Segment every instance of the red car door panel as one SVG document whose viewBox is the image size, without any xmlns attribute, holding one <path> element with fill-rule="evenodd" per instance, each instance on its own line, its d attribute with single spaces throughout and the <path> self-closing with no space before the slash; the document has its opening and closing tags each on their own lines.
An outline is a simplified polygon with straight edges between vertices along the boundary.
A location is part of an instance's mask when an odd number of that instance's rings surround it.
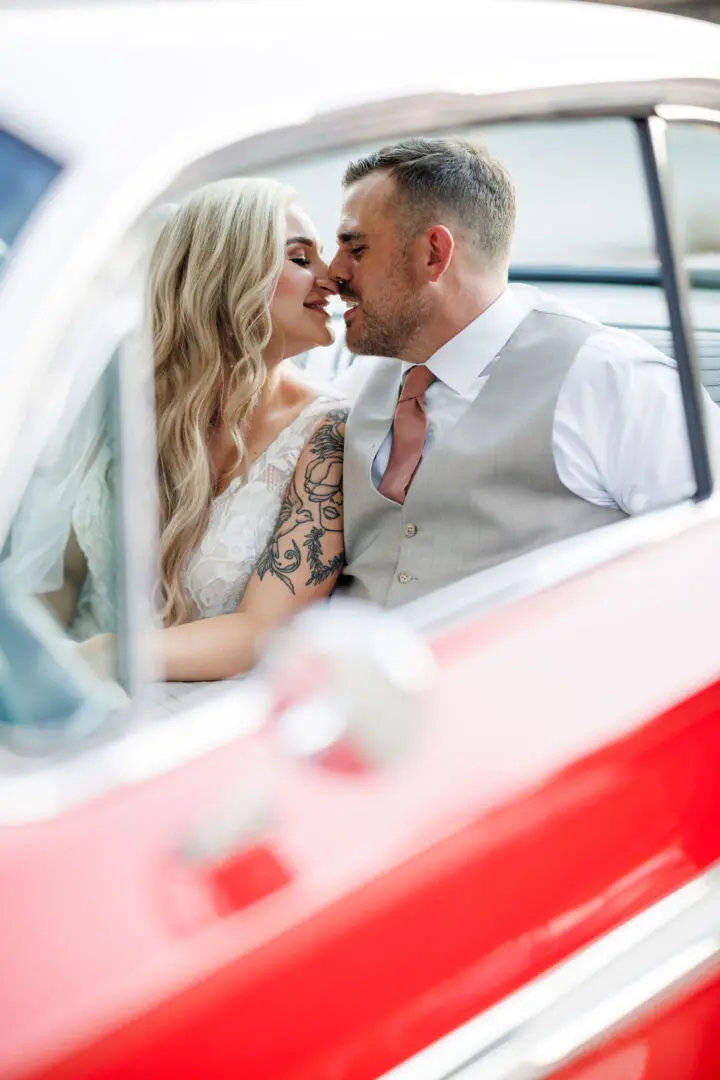
<svg viewBox="0 0 720 1080">
<path fill-rule="evenodd" d="M 439 669 L 416 746 L 404 762 L 384 772 L 354 777 L 280 757 L 271 731 L 254 736 L 160 777 L 113 793 L 47 822 L 1 830 L 4 981 L 0 1075 L 104 1080 L 163 1075 L 364 1079 L 384 1072 L 686 882 L 718 858 L 716 767 L 720 749 L 720 684 L 712 680 L 714 644 L 706 635 L 719 586 L 708 572 L 701 601 L 678 580 L 681 564 L 700 574 L 713 564 L 718 531 L 708 526 L 617 562 L 436 640 Z M 182 854 L 187 839 L 227 791 L 267 801 L 272 815 L 258 846 L 281 877 L 229 914 L 219 914 L 213 877 Z M 647 589 L 653 579 L 667 582 L 662 602 Z M 626 638 L 644 645 L 633 656 Z M 676 656 L 673 668 L 663 658 L 668 649 Z"/>
</svg>

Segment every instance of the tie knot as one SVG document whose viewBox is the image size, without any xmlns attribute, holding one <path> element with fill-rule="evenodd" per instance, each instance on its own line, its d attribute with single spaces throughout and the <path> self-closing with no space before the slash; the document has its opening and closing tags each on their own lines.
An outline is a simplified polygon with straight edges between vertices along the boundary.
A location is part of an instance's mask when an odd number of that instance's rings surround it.
<svg viewBox="0 0 720 1080">
<path fill-rule="evenodd" d="M 410 369 L 406 376 L 400 397 L 400 402 L 422 397 L 430 385 L 435 381 L 436 377 L 428 368 L 426 364 L 417 364 Z"/>
</svg>

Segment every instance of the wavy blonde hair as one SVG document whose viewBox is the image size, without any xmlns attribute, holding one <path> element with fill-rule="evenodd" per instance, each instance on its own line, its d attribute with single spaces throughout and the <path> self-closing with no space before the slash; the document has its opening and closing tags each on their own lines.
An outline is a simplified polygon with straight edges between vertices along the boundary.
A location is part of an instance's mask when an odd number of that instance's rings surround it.
<svg viewBox="0 0 720 1080">
<path fill-rule="evenodd" d="M 263 179 L 234 179 L 211 183 L 197 190 L 174 210 L 164 224 L 152 256 L 150 271 L 150 301 L 154 350 L 160 510 L 161 606 L 163 622 L 167 627 L 189 621 L 194 613 L 181 576 L 189 557 L 207 530 L 216 478 L 213 474 L 208 438 L 221 420 L 228 426 L 237 449 L 236 469 L 245 456 L 243 428 L 255 407 L 268 374 L 262 357 L 272 332 L 269 308 L 285 259 L 285 212 L 294 192 L 275 181 Z"/>
</svg>

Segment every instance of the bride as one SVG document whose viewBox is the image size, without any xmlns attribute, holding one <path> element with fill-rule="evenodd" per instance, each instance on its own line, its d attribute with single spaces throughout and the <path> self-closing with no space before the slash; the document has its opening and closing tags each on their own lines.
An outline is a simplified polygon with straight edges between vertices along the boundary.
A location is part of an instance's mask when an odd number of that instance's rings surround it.
<svg viewBox="0 0 720 1080">
<path fill-rule="evenodd" d="M 347 408 L 339 394 L 312 386 L 288 360 L 313 347 L 330 344 L 334 339 L 327 304 L 336 287 L 330 279 L 311 220 L 293 200 L 293 191 L 271 180 L 233 179 L 206 185 L 177 206 L 163 227 L 151 261 L 151 305 L 154 342 L 160 512 L 160 592 L 163 629 L 156 631 L 154 643 L 166 681 L 218 680 L 248 670 L 268 630 L 306 604 L 330 595 L 343 565 L 342 465 Z M 114 651 L 113 634 L 101 632 L 78 647 L 94 668 L 107 670 Z"/>
</svg>

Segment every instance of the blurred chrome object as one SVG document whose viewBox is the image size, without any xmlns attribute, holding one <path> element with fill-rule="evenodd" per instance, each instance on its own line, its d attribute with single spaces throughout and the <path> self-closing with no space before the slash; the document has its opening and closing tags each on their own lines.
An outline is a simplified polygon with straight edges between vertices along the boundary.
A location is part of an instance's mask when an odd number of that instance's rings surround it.
<svg viewBox="0 0 720 1080">
<path fill-rule="evenodd" d="M 273 844 L 271 801 L 267 792 L 232 788 L 207 811 L 185 840 L 179 853 L 183 873 L 193 875 L 216 914 L 225 915 L 240 910 L 281 889 L 292 880 L 291 870 Z M 184 919 L 185 904 L 180 893 L 178 897 L 178 914 Z"/>
<path fill-rule="evenodd" d="M 360 601 L 338 600 L 306 610 L 272 639 L 261 666 L 275 696 L 275 716 L 282 747 L 295 758 L 315 758 L 334 770 L 364 771 L 388 765 L 401 758 L 410 746 L 421 724 L 422 697 L 434 674 L 436 661 L 426 642 L 399 617 Z"/>
</svg>

